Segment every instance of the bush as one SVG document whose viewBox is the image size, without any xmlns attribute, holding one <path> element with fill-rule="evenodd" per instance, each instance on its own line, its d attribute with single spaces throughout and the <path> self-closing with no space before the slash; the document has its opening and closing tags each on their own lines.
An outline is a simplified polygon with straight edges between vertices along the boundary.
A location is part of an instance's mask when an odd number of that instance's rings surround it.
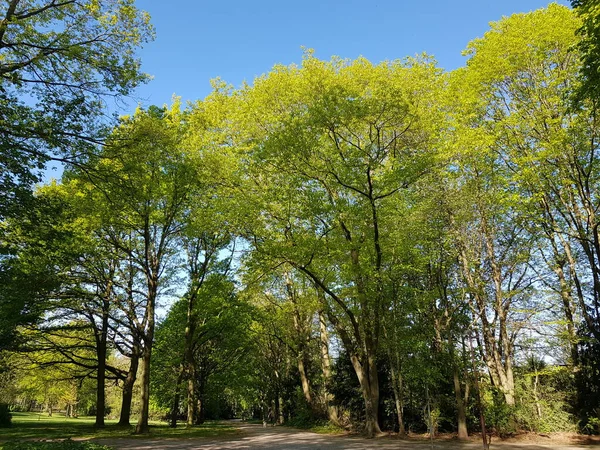
<svg viewBox="0 0 600 450">
<path fill-rule="evenodd" d="M 302 393 L 298 388 L 295 393 L 295 406 L 293 416 L 284 423 L 288 426 L 304 429 L 309 429 L 315 426 L 320 426 L 325 425 L 329 422 L 322 417 L 318 417 L 311 409 L 306 402 Z"/>
<path fill-rule="evenodd" d="M 600 409 L 598 409 L 596 413 L 598 414 L 598 417 L 589 417 L 587 418 L 587 422 L 583 428 L 583 432 L 587 434 L 600 434 Z"/>
<path fill-rule="evenodd" d="M 579 426 L 581 431 L 587 434 L 600 434 L 600 342 L 596 340 L 590 331 L 583 325 L 579 333 L 579 364 L 575 379 L 577 390 L 577 394 L 574 411 L 577 415 L 579 419 Z"/>
<path fill-rule="evenodd" d="M 12 415 L 11 414 L 9 408 L 7 404 L 0 404 L 0 428 L 7 427 L 11 426 Z"/>
<path fill-rule="evenodd" d="M 547 365 L 542 361 L 530 359 L 527 365 L 522 367 L 518 371 L 519 375 L 517 379 L 516 394 L 518 401 L 515 416 L 520 428 L 528 431 L 541 433 L 556 432 L 577 432 L 576 420 L 570 412 L 570 396 L 574 390 L 571 369 L 563 366 Z"/>
<path fill-rule="evenodd" d="M 485 416 L 486 424 L 498 435 L 503 438 L 511 435 L 517 432 L 517 425 L 515 419 L 515 407 L 512 407 L 506 404 L 503 394 L 499 389 L 492 387 L 485 394 L 484 398 Z"/>
<path fill-rule="evenodd" d="M 6 450 L 115 450 L 111 447 L 88 442 L 76 442 L 68 439 L 63 441 L 40 441 L 18 442 L 13 442 L 5 443 L 3 449 Z"/>
</svg>

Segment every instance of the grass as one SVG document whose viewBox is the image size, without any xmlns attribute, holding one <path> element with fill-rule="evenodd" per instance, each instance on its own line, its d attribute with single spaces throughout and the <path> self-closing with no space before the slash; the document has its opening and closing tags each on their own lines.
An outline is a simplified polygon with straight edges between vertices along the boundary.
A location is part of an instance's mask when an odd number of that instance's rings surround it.
<svg viewBox="0 0 600 450">
<path fill-rule="evenodd" d="M 308 428 L 308 430 L 319 434 L 327 434 L 331 435 L 342 434 L 346 434 L 347 430 L 339 426 L 329 423 L 321 425 L 315 425 Z"/>
<path fill-rule="evenodd" d="M 188 427 L 181 425 L 175 428 L 169 428 L 167 423 L 155 421 L 150 422 L 150 435 L 134 435 L 134 427 L 119 427 L 116 420 L 106 420 L 106 427 L 98 429 L 94 425 L 95 417 L 68 418 L 56 415 L 49 417 L 45 414 L 29 413 L 13 413 L 12 426 L 8 428 L 0 428 L 0 449 L 4 442 L 20 440 L 61 439 L 72 438 L 86 439 L 115 438 L 179 438 L 214 437 L 237 432 L 237 428 L 215 422 L 208 422 L 202 425 Z"/>
<path fill-rule="evenodd" d="M 336 425 L 326 420 L 315 420 L 303 418 L 296 418 L 283 424 L 292 428 L 296 428 L 309 431 L 320 434 L 334 435 L 337 434 L 345 434 L 348 432 L 344 428 Z"/>
<path fill-rule="evenodd" d="M 114 448 L 86 441 L 81 441 L 64 440 L 60 441 L 12 441 L 4 444 L 4 450 L 114 450 Z"/>
</svg>

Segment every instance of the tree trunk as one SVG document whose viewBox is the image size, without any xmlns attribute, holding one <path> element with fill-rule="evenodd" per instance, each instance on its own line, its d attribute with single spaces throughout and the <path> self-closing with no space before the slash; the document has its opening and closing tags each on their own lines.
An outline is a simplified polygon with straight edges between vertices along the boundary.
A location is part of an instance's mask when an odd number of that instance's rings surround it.
<svg viewBox="0 0 600 450">
<path fill-rule="evenodd" d="M 452 331 L 448 329 L 447 339 L 449 351 L 449 355 L 453 366 L 453 381 L 457 411 L 458 440 L 468 440 L 468 433 L 466 412 L 469 393 L 469 385 L 465 375 L 465 391 L 463 396 L 459 367 L 460 368 L 455 355 L 455 349 Z M 465 350 L 464 335 L 462 340 L 463 354 L 463 360 L 465 356 Z"/>
<path fill-rule="evenodd" d="M 306 369 L 307 365 L 306 350 L 307 344 L 310 337 L 310 333 L 306 329 L 305 323 L 297 305 L 296 294 L 293 288 L 293 284 L 287 272 L 286 275 L 286 288 L 290 302 L 293 304 L 294 308 L 293 322 L 298 342 L 297 367 L 299 372 L 303 394 L 306 401 L 310 409 L 313 410 L 312 396 L 310 390 L 310 385 Z"/>
<path fill-rule="evenodd" d="M 197 414 L 194 423 L 196 425 L 202 425 L 204 422 L 205 406 L 203 398 L 200 395 L 197 400 Z"/>
<path fill-rule="evenodd" d="M 267 427 L 268 419 L 268 406 L 265 399 L 262 402 L 262 415 L 263 427 L 265 428 Z"/>
<path fill-rule="evenodd" d="M 488 321 L 487 314 L 488 303 L 478 290 L 476 281 L 469 271 L 469 261 L 462 248 L 461 257 L 461 262 L 463 266 L 463 274 L 471 293 L 469 300 L 481 323 L 483 346 L 477 336 L 480 351 L 487 366 L 492 384 L 500 389 L 504 395 L 507 405 L 514 406 L 514 378 L 512 368 L 512 358 L 513 344 L 508 335 L 506 319 L 508 306 L 502 303 L 502 294 L 500 290 L 499 276 L 496 276 L 496 295 L 494 309 L 496 316 L 492 322 Z M 494 334 L 496 326 L 499 331 L 499 338 Z"/>
<path fill-rule="evenodd" d="M 106 366 L 106 329 L 104 329 L 96 350 L 98 362 L 96 392 L 96 409 L 95 426 L 100 428 L 105 426 L 104 418 L 105 414 L 105 382 L 106 372 L 105 374 Z"/>
<path fill-rule="evenodd" d="M 571 357 L 571 362 L 574 366 L 578 365 L 577 339 L 575 329 L 573 314 L 573 310 L 574 300 L 573 300 L 570 287 L 566 279 L 562 265 L 557 264 L 554 270 L 558 278 L 559 278 L 561 298 L 563 302 L 563 311 L 565 315 L 566 325 L 569 342 L 569 346 Z"/>
<path fill-rule="evenodd" d="M 139 418 L 136 428 L 136 434 L 145 434 L 149 432 L 149 409 L 150 387 L 150 367 L 153 343 L 155 327 L 155 313 L 156 299 L 158 287 L 158 269 L 154 266 L 153 274 L 148 281 L 148 300 L 145 313 L 146 327 L 146 331 L 143 336 L 142 363 L 141 398 L 141 409 Z"/>
<path fill-rule="evenodd" d="M 194 422 L 196 425 L 200 425 L 204 423 L 205 419 L 205 395 L 206 379 L 207 375 L 203 370 L 200 378 L 197 383 L 198 390 L 197 393 L 197 414 Z"/>
<path fill-rule="evenodd" d="M 96 398 L 96 411 L 95 426 L 101 428 L 105 426 L 105 391 L 106 369 L 107 345 L 107 340 L 109 313 L 110 304 L 109 299 L 112 292 L 112 281 L 109 280 L 102 300 L 102 320 L 100 329 L 95 328 L 96 352 L 98 367 L 97 371 Z"/>
<path fill-rule="evenodd" d="M 278 396 L 278 404 L 279 408 L 278 423 L 279 425 L 283 425 L 285 421 L 284 412 L 284 403 L 283 398 L 282 398 Z"/>
<path fill-rule="evenodd" d="M 197 415 L 197 409 L 196 384 L 195 382 L 196 378 L 194 367 L 188 367 L 187 377 L 188 375 L 187 392 L 187 418 L 186 423 L 188 426 L 192 426 Z"/>
<path fill-rule="evenodd" d="M 183 376 L 184 372 L 184 368 L 181 366 L 176 383 L 170 417 L 170 427 L 174 429 L 177 425 L 177 417 L 179 412 L 180 394 L 180 389 Z"/>
<path fill-rule="evenodd" d="M 377 342 L 380 330 L 380 318 L 375 315 L 373 319 L 373 331 L 365 327 L 364 334 L 360 332 L 360 326 L 353 313 L 346 307 L 345 312 L 352 325 L 353 340 L 348 331 L 328 306 L 324 298 L 322 302 L 328 317 L 338 333 L 349 355 L 360 384 L 365 406 L 365 431 L 368 437 L 372 437 L 381 432 L 378 421 L 379 388 L 376 361 Z M 338 297 L 334 292 L 328 289 L 325 284 L 305 268 L 298 267 L 315 281 L 318 287 L 326 291 L 329 296 L 335 299 L 337 305 L 344 305 L 344 301 Z M 363 288 L 359 289 L 361 303 L 366 304 L 366 296 Z M 358 253 L 353 249 L 352 254 L 353 263 L 358 260 Z"/>
<path fill-rule="evenodd" d="M 515 391 L 514 376 L 512 366 L 512 361 L 511 357 L 508 357 L 505 365 L 506 377 L 503 384 L 504 388 L 505 399 L 508 406 L 515 406 Z"/>
<path fill-rule="evenodd" d="M 150 384 L 150 366 L 152 346 L 150 342 L 146 341 L 142 353 L 142 362 L 141 385 L 141 409 L 139 418 L 136 427 L 136 434 L 144 434 L 149 432 L 149 427 L 148 423 L 149 419 L 149 406 Z"/>
<path fill-rule="evenodd" d="M 393 363 L 390 364 L 394 397 L 399 428 L 399 435 L 402 436 L 406 435 L 406 431 L 403 419 L 403 379 L 401 374 L 397 373 Z"/>
<path fill-rule="evenodd" d="M 120 419 L 117 425 L 124 426 L 129 426 L 130 424 L 131 406 L 132 402 L 134 385 L 136 380 L 139 363 L 139 347 L 136 343 L 133 348 L 130 360 L 130 364 L 127 376 L 123 383 L 122 394 L 122 402 L 120 414 Z"/>
<path fill-rule="evenodd" d="M 187 302 L 186 323 L 184 345 L 184 373 L 187 380 L 187 417 L 186 422 L 187 426 L 192 426 L 198 416 L 198 402 L 196 396 L 196 373 L 193 348 L 197 325 L 197 320 L 195 312 L 195 304 L 200 290 L 204 282 L 212 256 L 207 243 L 202 239 L 199 241 L 196 240 L 191 252 L 188 255 L 188 264 L 190 280 L 190 289 L 187 296 Z M 204 248 L 204 260 L 199 266 L 197 263 L 199 257 Z M 206 246 L 198 245 L 201 243 L 206 244 Z"/>
<path fill-rule="evenodd" d="M 276 392 L 274 398 L 274 418 L 277 423 L 279 423 L 279 419 L 281 416 L 281 406 L 279 394 L 280 393 Z"/>
<path fill-rule="evenodd" d="M 325 384 L 324 394 L 328 417 L 331 422 L 339 426 L 338 408 L 333 403 L 334 398 L 332 394 L 330 394 L 328 389 L 331 382 L 332 375 L 331 364 L 331 358 L 329 352 L 329 340 L 325 318 L 322 309 L 319 312 L 320 333 L 321 353 L 321 361 L 323 376 Z"/>
<path fill-rule="evenodd" d="M 193 338 L 195 331 L 196 324 L 194 318 L 194 307 L 195 293 L 192 293 L 188 299 L 187 315 L 185 333 L 184 366 L 188 382 L 187 384 L 188 398 L 187 426 L 193 425 L 196 414 L 196 396 L 195 379 L 196 375 L 194 366 L 193 345 Z"/>
<path fill-rule="evenodd" d="M 460 381 L 458 368 L 455 363 L 453 371 L 453 378 L 455 395 L 457 407 L 458 435 L 458 439 L 463 440 L 467 440 L 468 438 L 467 422 L 466 411 L 466 407 L 465 402 L 463 398 L 461 385 Z"/>
<path fill-rule="evenodd" d="M 202 425 L 205 421 L 205 403 L 203 394 L 198 396 L 197 405 L 197 413 L 195 421 L 195 425 Z"/>
<path fill-rule="evenodd" d="M 310 389 L 310 385 L 309 380 L 306 373 L 304 361 L 304 350 L 298 355 L 297 362 L 298 369 L 300 376 L 303 394 L 306 401 L 309 407 L 312 408 L 312 399 Z"/>
<path fill-rule="evenodd" d="M 362 364 L 356 355 L 351 355 L 351 361 L 359 380 L 361 391 L 365 405 L 365 433 L 370 439 L 381 432 L 378 419 L 379 388 L 376 367 L 374 367 L 374 361 L 372 357 L 367 358 L 367 368 Z"/>
</svg>

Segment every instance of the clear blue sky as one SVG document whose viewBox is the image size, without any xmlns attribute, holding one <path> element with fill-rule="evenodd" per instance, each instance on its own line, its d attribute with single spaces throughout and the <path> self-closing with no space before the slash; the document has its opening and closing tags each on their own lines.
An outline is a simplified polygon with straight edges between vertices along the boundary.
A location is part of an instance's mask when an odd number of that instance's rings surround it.
<svg viewBox="0 0 600 450">
<path fill-rule="evenodd" d="M 360 1 L 356 0 L 306 0 L 302 1 L 270 0 L 247 1 L 237 0 L 206 1 L 190 0 L 137 0 L 138 7 L 149 12 L 156 30 L 156 40 L 146 45 L 141 53 L 144 71 L 154 76 L 153 81 L 136 91 L 143 105 L 170 103 L 173 93 L 181 96 L 184 101 L 202 98 L 210 92 L 209 80 L 218 76 L 238 87 L 243 80 L 251 82 L 255 76 L 268 72 L 275 63 L 300 63 L 302 55 L 301 46 L 313 48 L 317 57 L 327 60 L 333 55 L 349 58 L 363 56 L 374 62 L 426 52 L 436 57 L 441 67 L 451 70 L 465 63 L 461 52 L 470 40 L 481 35 L 489 28 L 488 24 L 512 13 L 529 11 L 545 6 L 550 2 L 542 0 L 434 0 L 427 1 L 383 0 Z M 564 0 L 557 3 L 570 4 Z"/>
</svg>

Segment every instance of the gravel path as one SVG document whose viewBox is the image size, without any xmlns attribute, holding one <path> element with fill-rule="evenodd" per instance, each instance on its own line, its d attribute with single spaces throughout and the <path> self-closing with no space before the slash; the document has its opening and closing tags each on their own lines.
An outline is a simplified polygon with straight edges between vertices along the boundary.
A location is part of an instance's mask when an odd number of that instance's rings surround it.
<svg viewBox="0 0 600 450">
<path fill-rule="evenodd" d="M 191 438 L 185 439 L 177 438 L 149 439 L 145 440 L 137 439 L 103 439 L 96 442 L 112 446 L 119 450 L 212 450 L 265 449 L 281 450 L 285 449 L 302 450 L 306 449 L 343 450 L 375 449 L 386 450 L 431 450 L 430 442 L 407 440 L 401 440 L 390 437 L 382 437 L 374 439 L 366 439 L 361 437 L 325 435 L 283 427 L 270 427 L 264 428 L 260 425 L 253 424 L 235 423 L 240 430 L 238 434 L 225 436 L 217 438 Z M 525 443 L 513 444 L 492 442 L 491 450 L 515 450 L 519 449 L 534 450 L 583 450 L 600 449 L 600 445 L 556 446 Z M 442 441 L 434 442 L 433 450 L 480 450 L 482 444 L 473 442 L 465 443 Z"/>
</svg>

